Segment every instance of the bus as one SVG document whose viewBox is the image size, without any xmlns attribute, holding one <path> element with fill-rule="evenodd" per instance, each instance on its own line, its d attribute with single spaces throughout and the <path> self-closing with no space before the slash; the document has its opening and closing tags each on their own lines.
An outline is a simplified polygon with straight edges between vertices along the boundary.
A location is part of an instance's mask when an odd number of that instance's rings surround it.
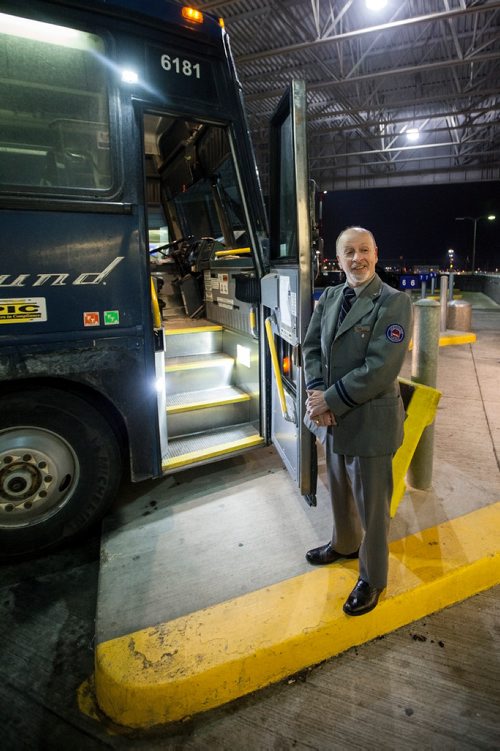
<svg viewBox="0 0 500 751">
<path fill-rule="evenodd" d="M 160 0 L 4 0 L 0 4 L 0 388 L 0 552 L 5 559 L 45 550 L 85 531 L 109 509 L 124 477 L 134 482 L 163 476 L 273 443 L 305 499 L 315 504 L 316 468 L 314 439 L 303 425 L 305 399 L 300 344 L 312 311 L 311 231 L 305 129 L 305 86 L 293 81 L 270 120 L 271 167 L 268 212 L 264 204 L 239 82 L 223 21 L 182 4 Z"/>
</svg>

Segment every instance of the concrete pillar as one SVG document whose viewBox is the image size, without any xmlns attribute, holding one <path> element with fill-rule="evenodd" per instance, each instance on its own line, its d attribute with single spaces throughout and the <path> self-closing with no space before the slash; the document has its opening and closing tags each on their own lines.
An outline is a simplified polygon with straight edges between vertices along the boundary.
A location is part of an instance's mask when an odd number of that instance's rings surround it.
<svg viewBox="0 0 500 751">
<path fill-rule="evenodd" d="M 440 315 L 440 331 L 446 331 L 447 327 L 447 305 L 448 275 L 441 275 L 440 280 L 440 304 L 441 308 Z"/>
<path fill-rule="evenodd" d="M 424 299 L 426 298 L 426 281 L 424 280 L 422 280 L 421 285 L 421 298 Z"/>
<path fill-rule="evenodd" d="M 412 361 L 411 380 L 429 386 L 436 387 L 439 345 L 440 304 L 430 299 L 416 301 L 414 308 L 415 321 L 414 323 Z M 424 490 L 430 487 L 432 483 L 434 436 L 434 424 L 425 428 L 410 465 L 408 473 L 408 482 L 414 488 Z"/>
<path fill-rule="evenodd" d="M 448 297 L 449 301 L 453 301 L 454 285 L 454 274 L 452 271 L 449 275 L 448 290 Z"/>
<path fill-rule="evenodd" d="M 435 294 L 436 278 L 435 276 L 432 276 L 431 281 L 431 295 L 433 295 Z"/>
<path fill-rule="evenodd" d="M 472 331 L 472 306 L 470 302 L 460 300 L 456 300 L 448 303 L 448 313 L 447 317 L 449 329 L 459 331 Z"/>
</svg>

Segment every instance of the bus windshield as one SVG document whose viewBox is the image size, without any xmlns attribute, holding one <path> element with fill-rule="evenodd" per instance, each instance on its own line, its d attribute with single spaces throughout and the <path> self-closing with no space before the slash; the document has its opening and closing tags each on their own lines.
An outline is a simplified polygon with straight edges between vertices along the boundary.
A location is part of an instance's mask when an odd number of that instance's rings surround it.
<svg viewBox="0 0 500 751">
<path fill-rule="evenodd" d="M 151 184 L 160 183 L 159 197 L 172 237 L 212 237 L 228 248 L 243 247 L 247 242 L 243 205 L 226 128 L 167 116 L 158 117 L 148 113 L 144 118 L 147 168 L 148 178 Z"/>
</svg>

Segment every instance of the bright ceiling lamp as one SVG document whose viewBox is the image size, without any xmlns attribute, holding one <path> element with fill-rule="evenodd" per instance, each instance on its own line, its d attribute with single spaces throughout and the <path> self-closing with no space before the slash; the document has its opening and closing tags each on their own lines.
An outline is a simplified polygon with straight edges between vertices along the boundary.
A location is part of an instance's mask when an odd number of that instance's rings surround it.
<svg viewBox="0 0 500 751">
<path fill-rule="evenodd" d="M 415 127 L 411 127 L 406 130 L 405 133 L 408 141 L 414 142 L 418 141 L 420 137 L 420 133 L 419 129 Z"/>
<path fill-rule="evenodd" d="M 365 0 L 365 4 L 368 9 L 373 10 L 379 10 L 383 8 L 387 5 L 387 0 Z"/>
</svg>

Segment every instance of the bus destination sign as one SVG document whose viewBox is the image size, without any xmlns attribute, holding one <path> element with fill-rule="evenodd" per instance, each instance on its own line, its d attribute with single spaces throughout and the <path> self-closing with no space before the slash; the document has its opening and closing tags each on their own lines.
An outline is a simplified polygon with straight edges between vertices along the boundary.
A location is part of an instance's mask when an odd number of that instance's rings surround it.
<svg viewBox="0 0 500 751">
<path fill-rule="evenodd" d="M 214 102 L 218 99 L 214 76 L 213 64 L 210 60 L 198 57 L 188 52 L 182 52 L 172 49 L 148 46 L 148 67 L 150 79 L 154 84 L 158 95 L 164 100 L 172 97 L 179 97 Z"/>
</svg>

